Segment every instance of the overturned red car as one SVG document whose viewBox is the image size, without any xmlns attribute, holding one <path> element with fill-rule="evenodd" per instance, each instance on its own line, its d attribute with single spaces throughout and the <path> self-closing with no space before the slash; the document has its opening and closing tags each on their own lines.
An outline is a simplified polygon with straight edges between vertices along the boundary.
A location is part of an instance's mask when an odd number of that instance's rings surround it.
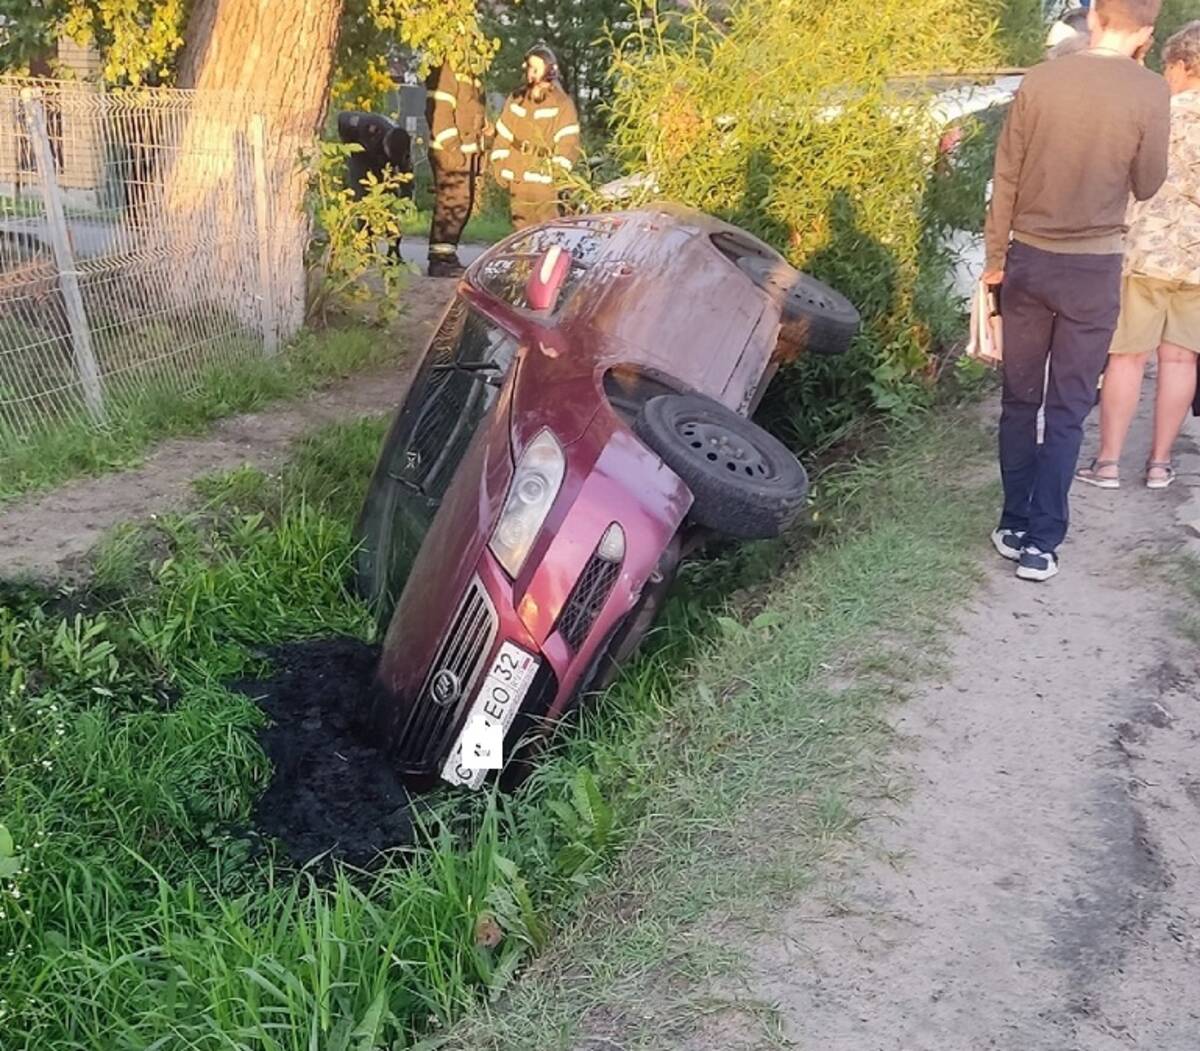
<svg viewBox="0 0 1200 1051">
<path fill-rule="evenodd" d="M 713 533 L 747 540 L 775 536 L 800 512 L 808 492 L 804 469 L 788 449 L 749 420 L 777 369 L 803 352 L 841 353 L 858 331 L 858 313 L 843 296 L 790 266 L 776 251 L 742 230 L 697 212 L 662 205 L 639 211 L 564 219 L 520 232 L 489 250 L 467 270 L 386 438 L 359 522 L 358 586 L 387 623 L 371 723 L 404 774 L 475 787 L 557 723 L 586 695 L 606 685 L 651 625 L 684 553 Z"/>
</svg>

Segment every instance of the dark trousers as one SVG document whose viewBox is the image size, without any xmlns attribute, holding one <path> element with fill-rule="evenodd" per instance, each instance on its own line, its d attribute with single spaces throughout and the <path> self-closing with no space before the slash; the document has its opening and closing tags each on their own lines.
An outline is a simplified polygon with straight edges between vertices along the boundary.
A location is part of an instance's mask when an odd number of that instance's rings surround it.
<svg viewBox="0 0 1200 1051">
<path fill-rule="evenodd" d="M 1121 255 L 1075 255 L 1049 252 L 1016 242 L 1009 251 L 1001 300 L 1004 334 L 1003 395 L 999 445 L 1005 502 L 1000 527 L 1026 532 L 1026 543 L 1048 553 L 1055 552 L 1066 536 L 1069 519 L 1068 494 L 1078 462 L 1084 422 L 1096 402 L 1097 388 L 1120 311 Z M 1037 442 L 1037 418 L 1044 399 L 1045 426 L 1042 444 Z"/>
<path fill-rule="evenodd" d="M 430 150 L 430 157 L 435 183 L 435 195 L 430 236 L 430 257 L 454 257 L 464 230 L 473 209 L 476 189 L 476 167 L 471 158 L 459 155 L 466 165 L 451 166 L 442 161 L 438 151 Z"/>
</svg>

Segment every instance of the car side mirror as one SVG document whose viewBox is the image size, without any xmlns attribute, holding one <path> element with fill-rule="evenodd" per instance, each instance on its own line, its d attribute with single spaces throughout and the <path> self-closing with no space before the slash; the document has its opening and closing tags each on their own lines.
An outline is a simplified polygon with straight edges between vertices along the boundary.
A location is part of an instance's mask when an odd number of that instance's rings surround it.
<svg viewBox="0 0 1200 1051">
<path fill-rule="evenodd" d="M 539 312 L 551 312 L 556 305 L 563 286 L 571 268 L 572 258 L 570 253 L 558 245 L 552 245 L 538 263 L 528 279 L 526 290 L 526 300 L 530 309 Z"/>
</svg>

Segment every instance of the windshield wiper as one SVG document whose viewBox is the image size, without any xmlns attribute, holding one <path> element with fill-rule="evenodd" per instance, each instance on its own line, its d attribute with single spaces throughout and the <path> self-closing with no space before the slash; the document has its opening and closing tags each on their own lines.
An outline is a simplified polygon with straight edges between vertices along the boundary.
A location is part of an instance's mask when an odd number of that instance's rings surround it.
<svg viewBox="0 0 1200 1051">
<path fill-rule="evenodd" d="M 503 371 L 500 365 L 493 361 L 482 361 L 478 362 L 453 362 L 434 365 L 431 371 L 438 373 L 454 371 L 466 373 L 483 373 L 498 374 Z"/>
<path fill-rule="evenodd" d="M 428 500 L 429 496 L 420 485 L 389 470 L 386 475 L 392 480 L 398 483 L 403 487 L 424 499 Z"/>
<path fill-rule="evenodd" d="M 504 369 L 499 363 L 492 361 L 483 361 L 479 362 L 454 362 L 441 364 L 433 366 L 432 372 L 443 374 L 453 372 L 469 376 L 475 381 L 481 381 L 493 387 L 500 388 L 503 382 Z"/>
</svg>

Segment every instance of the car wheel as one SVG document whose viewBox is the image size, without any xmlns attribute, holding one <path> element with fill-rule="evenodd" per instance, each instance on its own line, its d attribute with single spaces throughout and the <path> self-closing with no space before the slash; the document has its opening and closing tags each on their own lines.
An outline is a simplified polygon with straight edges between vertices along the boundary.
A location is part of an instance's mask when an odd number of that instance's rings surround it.
<svg viewBox="0 0 1200 1051">
<path fill-rule="evenodd" d="M 740 258 L 737 265 L 760 288 L 772 295 L 780 307 L 783 337 L 800 351 L 821 354 L 840 354 L 849 350 L 860 327 L 860 314 L 847 298 L 828 285 L 803 272 L 784 271 L 773 260 L 755 255 L 745 255 Z"/>
<path fill-rule="evenodd" d="M 711 399 L 695 395 L 666 395 L 648 400 L 634 425 L 636 433 L 687 485 L 695 498 L 690 516 L 698 524 L 719 533 L 739 539 L 764 539 L 776 536 L 802 511 L 807 495 L 808 481 L 805 469 L 782 443 L 748 420 Z"/>
</svg>

